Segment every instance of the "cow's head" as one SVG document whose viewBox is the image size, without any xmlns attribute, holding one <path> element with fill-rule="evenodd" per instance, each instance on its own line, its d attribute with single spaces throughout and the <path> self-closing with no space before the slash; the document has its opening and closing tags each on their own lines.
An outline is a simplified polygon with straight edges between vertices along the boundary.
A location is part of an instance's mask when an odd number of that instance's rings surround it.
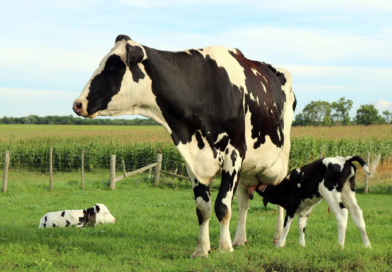
<svg viewBox="0 0 392 272">
<path fill-rule="evenodd" d="M 73 109 L 76 114 L 85 117 L 93 118 L 100 115 L 105 116 L 116 116 L 126 114 L 135 114 L 138 107 L 143 107 L 143 100 L 146 96 L 145 91 L 151 89 L 151 82 L 146 74 L 143 65 L 140 63 L 147 57 L 144 48 L 140 45 L 131 40 L 128 36 L 122 35 L 118 35 L 115 41 L 115 45 L 107 55 L 102 60 L 100 64 L 78 98 L 73 102 Z"/>
</svg>

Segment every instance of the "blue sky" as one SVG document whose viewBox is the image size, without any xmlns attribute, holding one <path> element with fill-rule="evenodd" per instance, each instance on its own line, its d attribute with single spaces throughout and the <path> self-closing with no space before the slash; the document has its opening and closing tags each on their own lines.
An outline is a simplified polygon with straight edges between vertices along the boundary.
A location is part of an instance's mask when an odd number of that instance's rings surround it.
<svg viewBox="0 0 392 272">
<path fill-rule="evenodd" d="M 167 0 L 163 1 L 153 0 L 138 1 L 134 0 L 102 1 L 98 0 L 36 1 L 0 0 L 1 13 L 0 20 L 0 116 L 55 115 L 70 115 L 72 102 L 78 96 L 102 58 L 111 49 L 118 34 L 126 34 L 137 42 L 153 48 L 173 51 L 217 45 L 239 48 L 248 58 L 269 63 L 276 67 L 284 67 L 293 74 L 293 89 L 299 102 L 296 114 L 301 112 L 304 106 L 312 101 L 320 100 L 332 102 L 344 97 L 355 102 L 349 115 L 353 116 L 361 104 L 373 104 L 381 111 L 392 109 L 392 0 L 338 0 L 320 1 L 316 0 L 246 1 L 222 0 Z"/>
</svg>

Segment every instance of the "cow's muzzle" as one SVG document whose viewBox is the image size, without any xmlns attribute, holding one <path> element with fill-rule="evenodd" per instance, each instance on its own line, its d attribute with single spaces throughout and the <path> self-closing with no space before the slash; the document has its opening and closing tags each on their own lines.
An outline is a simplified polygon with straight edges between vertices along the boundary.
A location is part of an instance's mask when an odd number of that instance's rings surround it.
<svg viewBox="0 0 392 272">
<path fill-rule="evenodd" d="M 87 117 L 88 113 L 87 112 L 87 101 L 85 100 L 75 100 L 72 108 L 75 113 L 80 116 Z"/>
</svg>

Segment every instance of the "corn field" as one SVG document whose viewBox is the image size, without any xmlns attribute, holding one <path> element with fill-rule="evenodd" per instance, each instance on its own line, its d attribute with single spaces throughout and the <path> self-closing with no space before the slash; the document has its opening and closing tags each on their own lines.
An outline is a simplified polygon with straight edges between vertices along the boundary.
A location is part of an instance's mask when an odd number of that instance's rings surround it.
<svg viewBox="0 0 392 272">
<path fill-rule="evenodd" d="M 109 136 L 89 135 L 59 136 L 38 136 L 22 139 L 14 139 L 0 140 L 0 153 L 4 154 L 5 150 L 9 150 L 11 167 L 15 169 L 19 167 L 27 168 L 28 165 L 35 168 L 38 166 L 43 167 L 47 166 L 49 162 L 49 148 L 53 146 L 53 167 L 58 171 L 67 171 L 79 169 L 81 164 L 81 153 L 84 148 L 84 162 L 86 171 L 98 168 L 108 168 L 110 163 L 110 154 L 116 155 L 118 169 L 121 169 L 121 161 L 125 160 L 128 170 L 134 170 L 152 163 L 156 161 L 156 153 L 162 153 L 163 157 L 162 168 L 169 170 L 178 169 L 180 173 L 186 173 L 184 162 L 173 143 L 167 141 L 163 142 L 126 143 L 115 140 Z M 308 136 L 304 137 L 292 137 L 291 142 L 291 148 L 289 168 L 299 167 L 319 158 L 322 151 L 323 157 L 357 155 L 361 156 L 365 159 L 368 151 L 373 155 L 380 154 L 382 159 L 380 167 L 390 167 L 392 163 L 392 138 L 378 139 L 374 138 L 356 139 L 329 139 Z M 2 165 L 5 155 L 0 155 L 0 165 Z"/>
</svg>

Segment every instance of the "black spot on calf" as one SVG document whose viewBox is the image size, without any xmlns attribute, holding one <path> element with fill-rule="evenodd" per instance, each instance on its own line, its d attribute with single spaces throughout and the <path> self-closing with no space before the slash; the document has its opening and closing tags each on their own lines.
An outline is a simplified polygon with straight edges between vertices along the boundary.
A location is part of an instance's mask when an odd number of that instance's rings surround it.
<svg viewBox="0 0 392 272">
<path fill-rule="evenodd" d="M 65 216 L 65 212 L 64 210 L 61 214 L 62 218 L 63 217 Z"/>
</svg>

